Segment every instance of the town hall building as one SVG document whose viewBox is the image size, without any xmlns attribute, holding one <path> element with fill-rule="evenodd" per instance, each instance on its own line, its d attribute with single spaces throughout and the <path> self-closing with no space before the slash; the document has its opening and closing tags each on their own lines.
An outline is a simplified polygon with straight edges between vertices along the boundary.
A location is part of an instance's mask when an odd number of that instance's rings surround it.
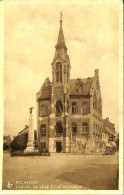
<svg viewBox="0 0 124 195">
<path fill-rule="evenodd" d="M 55 54 L 52 63 L 52 81 L 50 81 L 48 77 L 43 84 L 40 90 L 36 95 L 38 111 L 37 114 L 37 118 L 38 146 L 40 151 L 53 153 L 60 152 L 68 153 L 71 152 L 85 152 L 100 151 L 102 146 L 102 102 L 100 86 L 99 79 L 99 69 L 95 69 L 93 77 L 83 78 L 70 79 L 71 64 L 67 50 L 62 27 L 62 17 L 60 20 L 60 28 L 57 43 L 55 47 Z"/>
</svg>

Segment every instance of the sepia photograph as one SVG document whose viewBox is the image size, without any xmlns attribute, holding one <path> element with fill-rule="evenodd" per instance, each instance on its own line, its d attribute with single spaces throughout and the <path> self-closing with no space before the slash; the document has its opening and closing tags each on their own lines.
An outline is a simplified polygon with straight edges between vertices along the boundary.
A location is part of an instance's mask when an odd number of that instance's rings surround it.
<svg viewBox="0 0 124 195">
<path fill-rule="evenodd" d="M 123 182 L 122 173 L 123 159 L 123 102 L 122 95 L 123 85 L 121 53 L 122 33 L 122 17 L 123 2 L 115 0 L 108 1 L 104 0 L 56 1 L 13 1 L 1 1 L 1 6 L 4 11 L 2 20 L 4 24 L 3 38 L 4 50 L 3 58 L 4 86 L 4 93 L 3 97 L 4 105 L 4 124 L 1 143 L 3 148 L 2 153 L 2 193 L 6 192 L 6 194 L 22 192 L 23 195 L 29 192 L 27 191 L 38 193 L 55 193 L 96 194 L 122 194 Z"/>
</svg>

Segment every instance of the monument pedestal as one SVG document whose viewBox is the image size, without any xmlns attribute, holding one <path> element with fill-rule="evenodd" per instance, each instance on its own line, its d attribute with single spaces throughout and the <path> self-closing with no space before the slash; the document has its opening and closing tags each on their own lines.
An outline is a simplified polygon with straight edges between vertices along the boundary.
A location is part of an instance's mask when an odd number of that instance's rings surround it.
<svg viewBox="0 0 124 195">
<path fill-rule="evenodd" d="M 25 153 L 30 153 L 34 152 L 34 121 L 32 113 L 29 118 L 29 126 L 28 139 L 27 147 L 24 152 Z"/>
<path fill-rule="evenodd" d="M 24 151 L 24 153 L 34 152 L 34 147 L 33 142 L 28 142 L 27 147 Z"/>
</svg>

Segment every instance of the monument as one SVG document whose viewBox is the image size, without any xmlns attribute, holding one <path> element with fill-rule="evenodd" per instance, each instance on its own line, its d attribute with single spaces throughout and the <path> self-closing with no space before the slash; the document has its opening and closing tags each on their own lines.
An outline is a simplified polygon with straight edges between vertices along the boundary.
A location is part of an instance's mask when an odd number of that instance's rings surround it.
<svg viewBox="0 0 124 195">
<path fill-rule="evenodd" d="M 27 147 L 24 152 L 27 153 L 35 151 L 34 150 L 34 121 L 33 114 L 32 113 L 34 108 L 33 107 L 29 108 L 30 112 L 29 111 L 30 115 L 29 120 L 29 125 L 28 140 Z"/>
</svg>

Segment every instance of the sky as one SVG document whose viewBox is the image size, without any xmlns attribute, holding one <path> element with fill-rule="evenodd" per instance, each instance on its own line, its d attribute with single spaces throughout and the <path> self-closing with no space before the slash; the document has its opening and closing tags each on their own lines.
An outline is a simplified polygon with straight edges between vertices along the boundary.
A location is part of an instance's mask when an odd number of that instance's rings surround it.
<svg viewBox="0 0 124 195">
<path fill-rule="evenodd" d="M 51 81 L 52 72 L 51 65 L 55 52 L 55 44 L 56 46 L 60 26 L 59 23 L 60 12 L 62 9 L 63 15 L 63 29 L 66 45 L 68 49 L 68 54 L 70 58 L 71 68 L 71 78 L 85 78 L 94 76 L 94 70 L 99 68 L 99 74 L 103 105 L 103 118 L 109 117 L 110 121 L 115 124 L 116 131 L 118 131 L 119 125 L 118 116 L 119 118 L 119 78 L 118 74 L 119 70 L 119 21 L 119 5 L 118 1 L 87 1 L 84 0 L 80 3 L 76 3 L 60 1 L 57 3 L 33 3 L 11 4 L 7 3 L 4 12 L 4 134 L 7 135 L 15 136 L 24 128 L 27 123 L 28 126 L 29 114 L 29 107 L 34 106 L 35 129 L 37 128 L 36 123 L 36 94 L 40 89 L 44 81 L 48 76 Z"/>
</svg>

